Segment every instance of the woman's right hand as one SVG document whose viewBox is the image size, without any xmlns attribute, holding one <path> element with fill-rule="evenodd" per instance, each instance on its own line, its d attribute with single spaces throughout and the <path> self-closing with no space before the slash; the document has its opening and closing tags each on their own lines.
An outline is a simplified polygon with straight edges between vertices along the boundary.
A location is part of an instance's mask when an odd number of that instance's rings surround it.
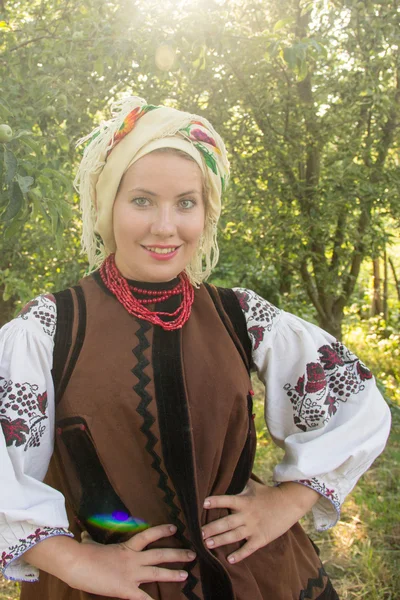
<svg viewBox="0 0 400 600">
<path fill-rule="evenodd" d="M 172 525 L 160 525 L 148 529 L 135 535 L 126 542 L 118 544 L 79 543 L 65 536 L 57 536 L 43 541 L 25 553 L 25 559 L 31 564 L 56 576 L 73 588 L 94 594 L 128 600 L 152 600 L 150 596 L 138 587 L 142 584 L 150 582 L 184 582 L 187 577 L 186 571 L 163 568 L 157 566 L 162 563 L 192 562 L 196 555 L 192 551 L 173 548 L 145 549 L 148 545 L 166 537 L 173 536 L 177 528 Z"/>
</svg>

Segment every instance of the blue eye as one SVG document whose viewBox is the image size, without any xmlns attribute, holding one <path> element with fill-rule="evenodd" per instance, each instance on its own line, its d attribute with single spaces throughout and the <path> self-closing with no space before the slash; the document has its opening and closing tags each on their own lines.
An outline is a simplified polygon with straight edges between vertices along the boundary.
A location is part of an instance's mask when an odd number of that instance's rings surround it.
<svg viewBox="0 0 400 600">
<path fill-rule="evenodd" d="M 135 198 L 133 199 L 133 203 L 137 206 L 142 207 L 146 206 L 150 203 L 148 199 L 143 197 L 138 197 L 140 198 Z"/>
<path fill-rule="evenodd" d="M 189 209 L 196 205 L 196 202 L 193 200 L 189 199 L 185 199 L 180 201 L 180 207 L 184 209 Z"/>
</svg>

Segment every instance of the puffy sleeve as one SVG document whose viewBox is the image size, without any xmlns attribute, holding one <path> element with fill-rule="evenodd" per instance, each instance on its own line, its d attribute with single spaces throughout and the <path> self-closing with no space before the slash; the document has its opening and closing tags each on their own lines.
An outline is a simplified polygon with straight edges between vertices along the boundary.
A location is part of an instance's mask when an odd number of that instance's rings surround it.
<svg viewBox="0 0 400 600">
<path fill-rule="evenodd" d="M 14 320 L 4 326 L 0 331 L 0 551 L 0 567 L 5 577 L 13 580 L 36 581 L 39 571 L 24 560 L 24 552 L 42 540 L 55 535 L 72 535 L 68 530 L 68 524 L 63 495 L 43 483 L 53 450 L 54 436 L 54 391 L 51 373 L 56 319 L 56 305 L 52 296 L 39 296 L 28 304 Z"/>
<path fill-rule="evenodd" d="M 266 385 L 265 419 L 274 442 L 285 450 L 284 458 L 274 469 L 274 482 L 296 481 L 315 490 L 322 496 L 313 508 L 314 524 L 319 531 L 333 527 L 339 518 L 341 505 L 358 480 L 384 448 L 390 429 L 390 410 L 377 388 L 371 372 L 350 350 L 328 333 L 316 326 L 275 307 L 250 290 L 236 287 L 235 291 L 246 319 L 249 336 L 252 342 L 253 361 L 259 377 Z"/>
</svg>

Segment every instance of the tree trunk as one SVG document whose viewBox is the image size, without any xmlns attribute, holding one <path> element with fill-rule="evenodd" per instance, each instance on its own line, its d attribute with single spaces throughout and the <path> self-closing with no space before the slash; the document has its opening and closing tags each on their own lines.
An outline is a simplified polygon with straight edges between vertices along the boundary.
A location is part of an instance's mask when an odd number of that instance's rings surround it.
<svg viewBox="0 0 400 600">
<path fill-rule="evenodd" d="M 341 315 L 330 315 L 329 318 L 322 318 L 319 314 L 318 319 L 320 327 L 335 337 L 336 339 L 341 340 L 342 336 L 342 328 L 343 314 Z"/>
<path fill-rule="evenodd" d="M 11 298 L 5 302 L 2 297 L 3 291 L 3 286 L 0 286 L 0 327 L 2 326 L 13 318 L 15 309 L 15 298 Z"/>
<path fill-rule="evenodd" d="M 389 318 L 388 301 L 388 269 L 387 254 L 386 249 L 385 247 L 384 254 L 384 271 L 383 294 L 383 312 L 385 321 L 387 322 Z"/>
<path fill-rule="evenodd" d="M 396 271 L 392 258 L 389 257 L 389 262 L 392 272 L 395 281 L 396 287 L 398 300 L 400 303 L 400 280 L 398 279 Z"/>
<path fill-rule="evenodd" d="M 381 291 L 380 266 L 379 262 L 379 258 L 373 259 L 373 295 L 371 309 L 371 316 L 375 316 L 383 312 L 382 304 Z"/>
</svg>

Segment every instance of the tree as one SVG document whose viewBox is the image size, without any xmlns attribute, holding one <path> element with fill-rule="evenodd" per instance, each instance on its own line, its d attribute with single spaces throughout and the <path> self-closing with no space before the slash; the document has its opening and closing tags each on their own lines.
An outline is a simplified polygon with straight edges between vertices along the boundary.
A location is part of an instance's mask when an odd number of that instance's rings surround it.
<svg viewBox="0 0 400 600">
<path fill-rule="evenodd" d="M 23 1 L 6 7 L 3 69 L 11 69 L 14 83 L 6 92 L 7 109 L 14 112 L 9 124 L 16 130 L 15 123 L 45 140 L 39 157 L 21 150 L 32 138 L 23 136 L 18 147 L 22 176 L 34 176 L 35 182 L 25 197 L 29 220 L 34 193 L 41 194 L 39 206 L 56 221 L 62 211 L 48 199 L 58 178 L 42 170 L 49 168 L 70 180 L 75 160 L 70 141 L 89 131 L 91 121 L 106 114 L 105 104 L 122 92 L 134 92 L 156 103 L 166 102 L 209 117 L 225 139 L 231 159 L 233 176 L 223 215 L 222 260 L 216 275 L 221 283 L 249 285 L 284 306 L 312 301 L 320 324 L 340 338 L 344 309 L 351 299 L 363 259 L 378 256 L 387 240 L 384 224 L 388 214 L 399 219 L 399 175 L 396 160 L 398 137 L 399 98 L 398 1 L 348 0 L 314 1 L 284 0 L 266 5 L 263 0 L 203 0 L 180 8 L 171 0 L 146 3 L 146 9 L 132 1 L 91 0 L 81 7 L 72 2 L 55 0 Z M 71 201 L 72 193 L 60 179 L 58 197 Z M 23 63 L 29 60 L 31 75 L 26 83 Z M 24 221 L 23 211 L 9 221 Z"/>
</svg>

